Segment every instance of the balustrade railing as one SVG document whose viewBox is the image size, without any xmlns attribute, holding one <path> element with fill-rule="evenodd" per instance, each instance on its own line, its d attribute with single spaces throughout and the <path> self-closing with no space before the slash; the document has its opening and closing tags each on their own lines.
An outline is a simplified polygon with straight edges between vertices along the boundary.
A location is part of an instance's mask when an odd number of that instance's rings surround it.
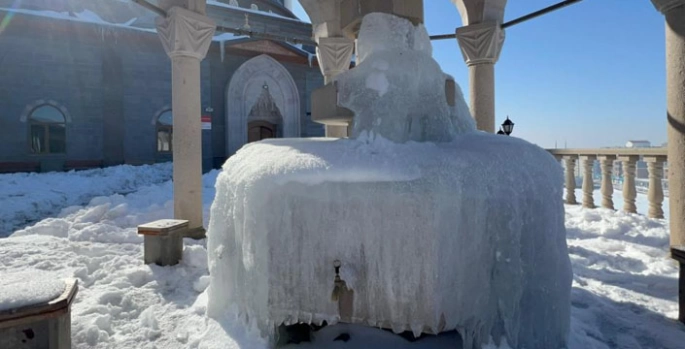
<svg viewBox="0 0 685 349">
<path fill-rule="evenodd" d="M 601 182 L 600 191 L 602 195 L 601 207 L 614 209 L 613 194 L 614 189 L 613 176 L 615 162 L 620 161 L 623 175 L 622 187 L 623 201 L 623 210 L 632 213 L 637 213 L 636 200 L 637 193 L 636 178 L 636 164 L 640 160 L 647 164 L 648 176 L 648 186 L 647 195 L 649 203 L 648 216 L 652 218 L 664 218 L 663 206 L 664 196 L 663 184 L 664 170 L 664 165 L 667 161 L 667 148 L 603 148 L 601 149 L 547 149 L 550 153 L 565 164 L 565 170 L 566 204 L 579 204 L 575 195 L 576 185 L 576 163 L 580 160 L 583 175 L 582 188 L 582 206 L 589 208 L 596 208 L 593 196 L 595 185 L 593 178 L 593 172 L 595 161 L 599 161 L 601 172 Z"/>
</svg>

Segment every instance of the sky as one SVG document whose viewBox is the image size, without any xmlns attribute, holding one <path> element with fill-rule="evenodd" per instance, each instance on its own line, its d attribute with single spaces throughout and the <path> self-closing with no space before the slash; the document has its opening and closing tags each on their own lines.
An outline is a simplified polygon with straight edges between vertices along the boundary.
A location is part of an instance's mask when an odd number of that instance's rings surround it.
<svg viewBox="0 0 685 349">
<path fill-rule="evenodd" d="M 665 46 L 664 19 L 649 0 L 587 0 L 508 28 L 504 45 L 496 69 L 496 110 L 497 124 L 501 124 L 508 116 L 516 123 L 513 135 L 547 148 L 560 147 L 577 148 L 623 146 L 628 140 L 645 139 L 658 146 L 666 141 Z M 424 0 L 426 26 L 430 35 L 450 34 L 463 24 L 456 8 L 449 0 Z M 445 72 L 453 76 L 462 88 L 468 103 L 468 68 L 465 64 L 456 40 L 433 41 L 435 58 Z M 561 0 L 508 0 L 504 21 L 511 20 L 554 4 Z M 307 15 L 296 0 L 294 13 L 307 21 Z"/>
</svg>

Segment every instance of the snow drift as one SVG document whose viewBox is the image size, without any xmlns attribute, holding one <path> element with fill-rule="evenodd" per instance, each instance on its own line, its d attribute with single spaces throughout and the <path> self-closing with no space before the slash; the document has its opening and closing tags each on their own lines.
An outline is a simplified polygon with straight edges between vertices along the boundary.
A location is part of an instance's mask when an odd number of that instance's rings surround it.
<svg viewBox="0 0 685 349">
<path fill-rule="evenodd" d="M 208 314 L 217 320 L 234 308 L 249 322 L 269 334 L 278 324 L 337 322 L 340 318 L 338 304 L 330 299 L 334 284 L 334 261 L 341 260 L 340 276 L 353 291 L 351 322 L 417 333 L 459 330 L 466 349 L 480 348 L 483 343 L 506 341 L 512 348 L 549 349 L 565 347 L 569 329 L 571 272 L 565 236 L 561 167 L 545 150 L 519 139 L 476 132 L 460 91 L 455 89 L 456 104 L 449 106 L 443 87 L 446 77 L 430 58 L 430 45 L 424 28 L 390 15 L 372 14 L 365 17 L 359 37 L 360 66 L 338 78 L 342 102 L 355 112 L 354 139 L 270 140 L 249 144 L 228 160 L 218 178 L 208 231 L 208 255 L 211 280 L 208 292 Z M 433 63 L 433 69 L 411 69 L 408 57 L 417 65 Z M 379 32 L 401 33 L 380 41 Z"/>
</svg>

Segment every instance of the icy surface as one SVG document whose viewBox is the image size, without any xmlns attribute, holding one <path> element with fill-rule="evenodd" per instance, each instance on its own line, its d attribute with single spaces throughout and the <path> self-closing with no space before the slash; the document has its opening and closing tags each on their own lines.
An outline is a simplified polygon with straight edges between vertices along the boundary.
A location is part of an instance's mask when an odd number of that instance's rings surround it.
<svg viewBox="0 0 685 349">
<path fill-rule="evenodd" d="M 333 284 L 333 261 L 338 258 L 343 264 L 341 274 L 355 291 L 354 320 L 399 331 L 445 330 L 458 329 L 468 349 L 479 347 L 480 343 L 505 336 L 514 348 L 558 348 L 565 344 L 569 323 L 571 273 L 566 244 L 561 197 L 562 170 L 548 152 L 519 139 L 472 132 L 447 143 L 395 143 L 373 136 L 352 140 L 273 140 L 250 144 L 228 160 L 217 180 L 217 196 L 212 208 L 208 246 L 210 262 L 209 315 L 216 317 L 234 306 L 265 331 L 274 323 L 337 321 L 337 305 L 330 300 Z"/>
<path fill-rule="evenodd" d="M 432 57 L 432 49 L 429 37 L 423 25 L 416 27 L 408 20 L 382 13 L 375 13 L 365 16 L 359 33 L 358 44 L 358 67 L 336 77 L 339 90 L 339 103 L 355 112 L 352 138 L 359 137 L 365 133 L 375 133 L 395 142 L 420 141 L 447 142 L 453 140 L 456 135 L 474 131 L 475 126 L 458 85 L 455 92 L 457 103 L 453 106 L 449 105 L 447 99 L 446 80 L 453 79 L 444 74 L 437 63 Z"/>
<path fill-rule="evenodd" d="M 89 348 L 216 348 L 267 349 L 269 344 L 256 333 L 246 329 L 233 313 L 218 320 L 205 317 L 207 293 L 199 293 L 194 285 L 203 286 L 208 275 L 205 246 L 186 239 L 182 264 L 167 268 L 144 265 L 142 243 L 115 242 L 104 238 L 107 234 L 117 235 L 119 231 L 135 231 L 135 225 L 112 217 L 130 216 L 133 221 L 146 222 L 172 216 L 171 186 L 168 182 L 152 186 L 135 194 L 110 196 L 90 205 L 70 208 L 73 213 L 57 220 L 51 218 L 41 221 L 43 235 L 14 236 L 0 240 L 0 277 L 22 271 L 49 271 L 51 277 L 78 278 L 79 292 L 72 307 L 72 348 Z M 572 317 L 569 349 L 615 349 L 640 348 L 681 349 L 685 334 L 677 320 L 677 266 L 668 257 L 668 221 L 601 209 L 591 210 L 566 205 L 566 223 L 572 263 L 575 272 L 572 296 Z M 318 334 L 312 344 L 302 343 L 302 348 L 334 349 L 458 348 L 452 336 L 423 339 L 414 343 L 406 342 L 387 332 L 371 328 L 351 328 L 333 326 Z M 110 227 L 103 230 L 102 241 L 74 239 L 48 234 L 52 231 L 59 232 L 66 223 L 76 229 L 85 229 L 76 221 L 88 213 L 116 200 L 133 209 L 126 211 L 109 207 L 109 213 L 93 219 L 93 224 L 106 224 Z M 214 195 L 214 183 L 217 171 L 204 176 L 204 206 L 206 215 Z M 350 332 L 351 340 L 347 342 L 333 340 L 342 332 Z M 140 325 L 154 317 L 159 331 Z M 35 176 L 30 178 L 39 189 L 41 177 Z M 621 192 L 615 192 L 614 201 L 619 203 Z M 638 205 L 646 197 L 638 193 Z M 647 207 L 638 206 L 639 212 L 646 212 Z M 9 208 L 0 205 L 0 213 Z"/>
<path fill-rule="evenodd" d="M 359 66 L 338 76 L 339 102 L 355 112 L 353 139 L 336 140 L 271 140 L 248 145 L 227 161 L 217 183 L 217 197 L 212 208 L 208 245 L 210 264 L 209 315 L 219 319 L 227 309 L 233 309 L 264 333 L 273 335 L 273 324 L 337 322 L 341 316 L 337 302 L 332 301 L 335 259 L 343 263 L 339 274 L 354 293 L 352 308 L 345 321 L 418 334 L 458 330 L 466 349 L 478 349 L 492 338 L 498 347 L 503 339 L 515 348 L 545 349 L 565 347 L 569 330 L 571 274 L 563 220 L 561 167 L 546 151 L 522 140 L 477 132 L 458 87 L 447 96 L 449 78 L 432 58 L 430 41 L 425 28 L 393 15 L 376 13 L 364 17 L 358 39 Z"/>
<path fill-rule="evenodd" d="M 19 272 L 3 273 L 0 282 L 0 312 L 5 310 L 38 304 L 50 301 L 56 298 L 64 292 L 65 286 L 65 281 L 51 277 L 48 273 L 36 271 Z"/>
<path fill-rule="evenodd" d="M 137 166 L 122 165 L 103 169 L 97 169 L 74 172 L 30 173 L 0 174 L 0 238 L 4 237 L 28 224 L 48 216 L 57 214 L 63 209 L 76 205 L 82 205 L 99 196 L 106 196 L 118 193 L 122 194 L 132 192 L 142 187 L 163 182 L 169 180 L 172 174 L 170 162 L 162 164 Z"/>
</svg>

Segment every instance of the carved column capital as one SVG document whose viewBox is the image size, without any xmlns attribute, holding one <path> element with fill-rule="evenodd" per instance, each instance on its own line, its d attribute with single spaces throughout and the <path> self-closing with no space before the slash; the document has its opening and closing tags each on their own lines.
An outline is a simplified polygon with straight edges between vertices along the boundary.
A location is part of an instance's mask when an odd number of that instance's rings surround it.
<svg viewBox="0 0 685 349">
<path fill-rule="evenodd" d="M 671 10 L 681 6 L 685 6 L 685 0 L 651 0 L 656 9 L 664 15 Z"/>
<path fill-rule="evenodd" d="M 196 58 L 200 60 L 204 59 L 209 48 L 216 26 L 212 20 L 201 14 L 178 7 L 173 7 L 167 11 L 167 17 L 158 17 L 156 20 L 156 27 L 166 53 L 171 57 L 183 56 Z"/>
<path fill-rule="evenodd" d="M 493 64 L 497 62 L 505 39 L 505 33 L 499 22 L 485 22 L 457 28 L 456 34 L 462 54 L 467 65 L 485 64 L 486 63 Z"/>
<path fill-rule="evenodd" d="M 355 44 L 354 40 L 343 37 L 322 37 L 318 38 L 318 45 L 316 50 L 320 68 L 324 76 L 328 79 L 332 78 L 348 70 L 350 65 L 352 55 L 354 51 Z"/>
</svg>

